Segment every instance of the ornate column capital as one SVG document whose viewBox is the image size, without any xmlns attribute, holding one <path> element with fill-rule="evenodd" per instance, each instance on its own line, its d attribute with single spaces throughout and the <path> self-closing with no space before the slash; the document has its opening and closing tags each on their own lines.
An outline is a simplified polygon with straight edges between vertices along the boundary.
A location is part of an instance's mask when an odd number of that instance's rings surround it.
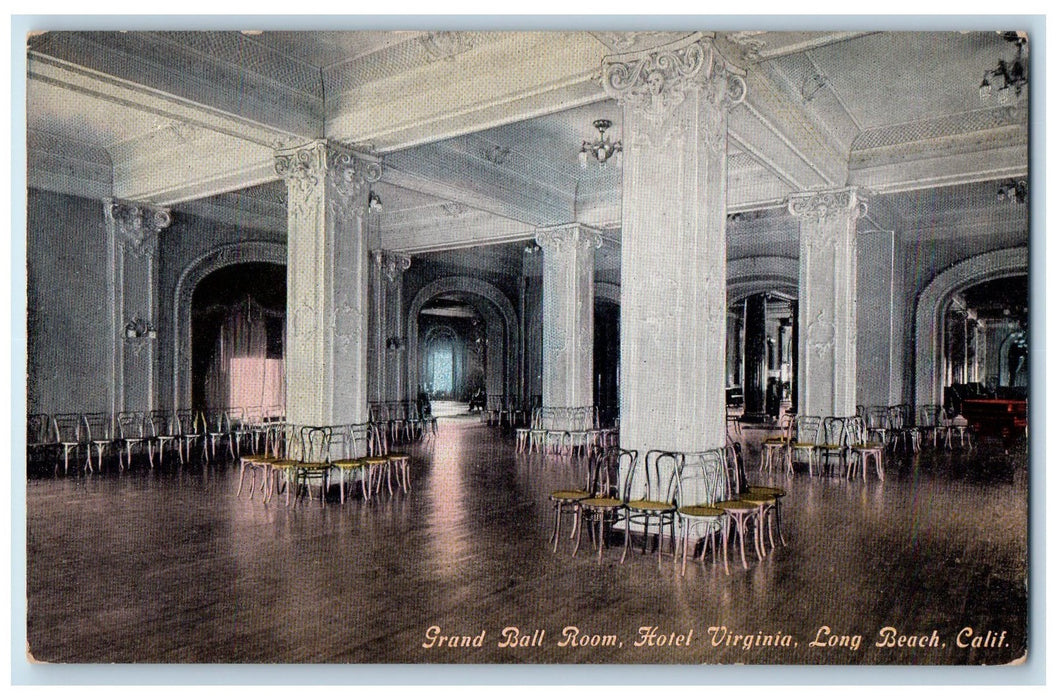
<svg viewBox="0 0 1057 700">
<path fill-rule="evenodd" d="M 371 258 L 373 263 L 388 280 L 390 282 L 394 282 L 398 274 L 407 271 L 411 265 L 411 258 L 407 255 L 378 249 L 371 251 Z"/>
<path fill-rule="evenodd" d="M 864 189 L 852 187 L 834 190 L 805 192 L 791 194 L 788 199 L 788 210 L 793 216 L 803 219 L 814 219 L 823 220 L 837 214 L 843 214 L 854 219 L 865 215 L 867 211 L 867 195 Z"/>
<path fill-rule="evenodd" d="M 356 214 L 363 218 L 368 208 L 367 197 L 371 184 L 380 180 L 382 169 L 381 161 L 374 157 L 356 152 L 337 144 L 319 139 L 295 148 L 279 150 L 275 152 L 275 172 L 290 185 L 291 196 L 290 207 L 294 208 L 306 202 L 316 188 L 324 183 L 332 194 L 328 198 L 336 214 Z"/>
<path fill-rule="evenodd" d="M 654 145 L 660 145 L 667 141 L 673 115 L 691 92 L 700 92 L 712 106 L 716 116 L 712 121 L 721 123 L 722 113 L 744 100 L 746 89 L 743 72 L 726 61 L 715 48 L 712 36 L 698 32 L 680 41 L 656 49 L 605 57 L 603 61 L 602 87 L 608 95 L 645 118 L 645 138 Z"/>
<path fill-rule="evenodd" d="M 172 223 L 170 210 L 137 203 L 110 199 L 105 201 L 105 210 L 107 221 L 117 235 L 117 239 L 126 252 L 142 257 L 150 257 L 156 249 L 158 234 Z"/>
<path fill-rule="evenodd" d="M 535 236 L 536 243 L 545 251 L 559 252 L 566 247 L 578 247 L 582 249 L 595 249 L 600 248 L 603 242 L 601 232 L 593 228 L 577 223 L 573 223 L 539 229 Z"/>
</svg>

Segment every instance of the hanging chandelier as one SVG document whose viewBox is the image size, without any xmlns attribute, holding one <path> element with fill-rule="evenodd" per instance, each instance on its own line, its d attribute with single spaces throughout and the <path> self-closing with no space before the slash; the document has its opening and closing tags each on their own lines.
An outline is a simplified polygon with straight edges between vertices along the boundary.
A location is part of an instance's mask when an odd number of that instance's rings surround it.
<svg viewBox="0 0 1057 700">
<path fill-rule="evenodd" d="M 1027 66 L 1023 56 L 1023 48 L 1027 41 L 1026 37 L 1016 32 L 1003 32 L 1003 38 L 1016 45 L 1016 55 L 1013 61 L 1009 62 L 1000 59 L 996 68 L 985 71 L 979 90 L 981 99 L 987 103 L 996 92 L 999 103 L 1006 106 L 1014 104 L 1018 100 L 1028 84 L 1027 73 Z"/>
<path fill-rule="evenodd" d="M 622 145 L 620 141 L 611 141 L 607 136 L 605 131 L 613 125 L 609 119 L 598 119 L 593 122 L 593 126 L 598 130 L 599 135 L 597 139 L 593 141 L 584 140 L 579 155 L 579 161 L 582 169 L 588 168 L 589 156 L 593 157 L 601 167 L 605 167 L 610 158 L 615 155 L 619 166 L 622 152 Z"/>
</svg>

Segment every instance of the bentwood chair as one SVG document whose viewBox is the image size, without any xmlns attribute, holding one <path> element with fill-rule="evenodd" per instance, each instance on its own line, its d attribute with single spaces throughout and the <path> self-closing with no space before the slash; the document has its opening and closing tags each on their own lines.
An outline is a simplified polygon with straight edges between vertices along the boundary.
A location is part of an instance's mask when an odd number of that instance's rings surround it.
<svg viewBox="0 0 1057 700">
<path fill-rule="evenodd" d="M 762 442 L 761 451 L 761 462 L 760 471 L 772 471 L 775 464 L 781 465 L 788 462 L 789 458 L 790 445 L 792 441 L 792 430 L 794 414 L 786 413 L 779 418 L 778 425 L 779 435 L 767 438 Z"/>
<path fill-rule="evenodd" d="M 149 461 L 153 466 L 155 452 L 158 456 L 158 465 L 163 466 L 166 449 L 175 446 L 179 447 L 179 436 L 178 423 L 170 412 L 163 410 L 153 410 L 146 414 L 145 421 L 145 429 L 147 433 L 147 444 Z"/>
<path fill-rule="evenodd" d="M 320 492 L 320 504 L 324 505 L 328 488 L 331 468 L 329 455 L 331 438 L 333 430 L 328 426 L 302 426 L 300 430 L 301 458 L 297 466 L 295 491 L 299 494 L 303 491 L 310 496 L 312 485 L 318 485 Z"/>
<path fill-rule="evenodd" d="M 625 518 L 626 513 L 624 501 L 620 497 L 621 474 L 628 474 L 632 472 L 638 459 L 637 450 L 623 450 L 615 446 L 611 446 L 592 455 L 589 461 L 591 468 L 590 475 L 589 496 L 576 502 L 579 510 L 576 522 L 576 545 L 573 553 L 574 557 L 580 547 L 585 522 L 590 533 L 596 540 L 598 561 L 601 562 L 605 544 L 607 527 L 611 530 L 614 524 Z"/>
<path fill-rule="evenodd" d="M 634 523 L 641 524 L 643 529 L 643 554 L 647 549 L 651 523 L 656 520 L 658 529 L 656 551 L 660 562 L 664 528 L 669 527 L 671 542 L 675 543 L 675 524 L 677 508 L 674 502 L 674 486 L 677 473 L 678 457 L 676 453 L 658 450 L 647 451 L 644 461 L 634 463 L 628 471 L 624 489 L 624 502 L 626 523 L 624 549 L 621 562 L 625 560 L 630 542 L 630 531 Z"/>
<path fill-rule="evenodd" d="M 194 412 L 190 410 L 182 409 L 175 412 L 175 426 L 178 432 L 178 447 L 181 464 L 190 461 L 192 448 L 201 443 L 203 455 L 206 451 L 206 425 L 204 415 L 200 412 Z"/>
<path fill-rule="evenodd" d="M 919 452 L 919 433 L 914 423 L 914 413 L 909 405 L 893 405 L 888 408 L 888 417 L 889 437 L 893 451 L 901 443 L 904 450 L 910 449 L 914 453 Z"/>
<path fill-rule="evenodd" d="M 124 454 L 124 464 L 125 468 L 131 468 L 133 448 L 149 447 L 149 436 L 145 429 L 145 415 L 139 412 L 122 412 L 118 414 L 116 423 L 117 433 L 115 439 L 115 446 L 118 452 L 119 465 L 122 465 L 122 454 Z M 148 457 L 152 468 L 153 466 L 153 450 L 148 449 Z"/>
<path fill-rule="evenodd" d="M 105 455 L 116 443 L 115 424 L 112 414 L 98 412 L 94 413 L 88 413 L 84 415 L 85 430 L 87 431 L 88 443 L 95 448 L 99 469 L 102 470 L 102 463 Z M 91 450 L 89 450 L 87 465 L 87 471 L 93 471 Z"/>
<path fill-rule="evenodd" d="M 554 523 L 551 536 L 552 550 L 556 553 L 561 534 L 563 516 L 573 516 L 570 538 L 576 537 L 578 521 L 580 514 L 580 502 L 593 495 L 592 472 L 595 467 L 594 460 L 587 460 L 583 462 L 575 461 L 571 463 L 576 470 L 580 472 L 578 483 L 568 488 L 552 491 L 549 496 L 554 512 Z"/>
<path fill-rule="evenodd" d="M 941 405 L 929 404 L 918 407 L 917 416 L 917 426 L 921 439 L 931 438 L 932 446 L 935 450 L 939 440 L 939 435 L 942 429 L 942 421 L 944 413 Z"/>
<path fill-rule="evenodd" d="M 865 417 L 865 422 L 867 433 L 866 437 L 869 442 L 879 442 L 887 448 L 890 444 L 890 438 L 889 415 L 887 406 L 871 406 L 866 408 Z"/>
<path fill-rule="evenodd" d="M 64 474 L 68 474 L 70 453 L 72 452 L 76 461 L 81 447 L 90 453 L 91 445 L 88 432 L 85 424 L 83 415 L 71 413 L 54 414 L 51 418 L 55 443 L 60 447 L 63 456 Z"/>
<path fill-rule="evenodd" d="M 794 420 L 792 431 L 792 441 L 789 447 L 788 469 L 792 471 L 793 463 L 798 461 L 798 456 L 803 455 L 807 460 L 809 475 L 813 475 L 817 453 L 818 436 L 822 421 L 821 416 L 798 415 Z"/>
<path fill-rule="evenodd" d="M 717 556 L 716 547 L 727 516 L 723 509 L 715 507 L 714 503 L 726 500 L 727 494 L 725 473 L 727 468 L 723 449 L 713 449 L 705 452 L 679 455 L 677 477 L 676 499 L 678 519 L 681 536 L 682 556 L 681 575 L 685 575 L 687 556 L 691 549 L 691 533 L 694 533 L 694 549 L 698 541 L 704 540 L 701 553 L 702 562 L 710 546 L 714 562 Z M 727 551 L 724 546 L 724 565 L 728 572 Z"/>
<path fill-rule="evenodd" d="M 338 427 L 332 435 L 331 451 L 331 466 L 338 471 L 341 504 L 345 502 L 347 477 L 353 477 L 353 484 L 358 476 L 364 501 L 370 501 L 370 471 L 364 457 L 368 454 L 368 424 L 351 424 Z"/>
<path fill-rule="evenodd" d="M 865 422 L 862 418 L 856 417 L 849 421 L 849 456 L 846 473 L 846 478 L 851 478 L 855 472 L 857 466 L 861 468 L 862 476 L 865 483 L 867 473 L 868 459 L 873 458 L 877 476 L 880 480 L 884 480 L 883 458 L 885 447 L 882 443 L 868 441 Z"/>
<path fill-rule="evenodd" d="M 786 495 L 783 489 L 773 487 L 755 486 L 749 488 L 747 492 L 740 495 L 740 500 L 755 504 L 758 508 L 756 525 L 757 541 L 762 556 L 766 556 L 767 552 L 763 536 L 765 527 L 772 552 L 775 547 L 774 530 L 776 525 L 779 533 L 780 541 L 785 544 L 784 536 L 782 535 L 780 515 L 781 511 L 781 499 Z"/>
<path fill-rule="evenodd" d="M 823 419 L 819 429 L 816 447 L 816 463 L 819 469 L 819 476 L 831 471 L 831 459 L 835 457 L 842 467 L 847 464 L 845 426 L 847 419 L 843 417 L 829 416 Z"/>
<path fill-rule="evenodd" d="M 27 465 L 31 465 L 35 462 L 39 463 L 48 461 L 49 453 L 58 445 L 52 440 L 51 419 L 47 414 L 28 414 L 27 419 L 27 441 L 26 445 L 27 453 Z"/>
<path fill-rule="evenodd" d="M 255 451 L 250 454 L 241 454 L 239 459 L 240 467 L 239 482 L 236 497 L 241 495 L 245 474 L 250 473 L 250 500 L 257 487 L 257 478 L 260 477 L 260 487 L 261 491 L 267 491 L 271 483 L 271 471 L 273 466 L 280 458 L 283 433 L 283 425 L 278 423 L 270 423 L 264 433 L 264 451 Z M 263 498 L 267 500 L 267 493 Z"/>
</svg>

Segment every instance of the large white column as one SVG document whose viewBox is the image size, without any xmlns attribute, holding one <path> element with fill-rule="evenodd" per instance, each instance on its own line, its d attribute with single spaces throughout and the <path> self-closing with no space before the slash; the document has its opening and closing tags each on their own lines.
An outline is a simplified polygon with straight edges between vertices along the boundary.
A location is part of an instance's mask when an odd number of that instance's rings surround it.
<svg viewBox="0 0 1057 700">
<path fill-rule="evenodd" d="M 726 203 L 727 117 L 729 109 L 745 97 L 745 82 L 717 53 L 709 36 L 697 34 L 656 50 L 607 58 L 604 62 L 604 88 L 623 105 L 623 195 L 621 257 L 621 446 L 644 454 L 649 448 L 693 452 L 725 446 Z"/>
<path fill-rule="evenodd" d="M 299 148 L 276 153 L 276 171 L 288 184 L 288 273 L 287 295 L 288 325 L 286 361 L 287 397 L 286 416 L 291 423 L 307 425 L 330 425 L 366 422 L 367 416 L 367 346 L 368 254 L 365 224 L 370 183 L 380 179 L 381 164 L 321 140 Z"/>
<path fill-rule="evenodd" d="M 799 219 L 800 253 L 799 286 L 799 412 L 804 415 L 849 416 L 856 413 L 856 348 L 857 258 L 856 221 L 865 211 L 866 201 L 857 189 L 849 189 L 795 194 L 789 198 L 789 211 Z"/>
<path fill-rule="evenodd" d="M 146 411 L 154 408 L 154 371 L 157 337 L 154 321 L 154 295 L 158 234 L 172 222 L 169 210 L 129 202 L 106 200 L 104 204 L 111 255 L 108 276 L 113 295 L 111 301 L 114 354 L 114 400 L 113 411 Z"/>
<path fill-rule="evenodd" d="M 547 407 L 584 407 L 593 405 L 594 285 L 594 265 L 595 251 L 603 242 L 599 232 L 581 224 L 572 223 L 538 230 L 535 239 L 543 252 L 543 279 L 542 292 L 543 314 L 543 405 Z"/>
</svg>

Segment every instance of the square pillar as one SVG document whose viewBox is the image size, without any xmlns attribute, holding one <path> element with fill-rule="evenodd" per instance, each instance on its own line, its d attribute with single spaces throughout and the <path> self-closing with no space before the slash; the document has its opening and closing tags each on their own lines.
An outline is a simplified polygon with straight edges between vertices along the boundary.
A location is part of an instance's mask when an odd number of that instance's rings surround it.
<svg viewBox="0 0 1057 700">
<path fill-rule="evenodd" d="M 745 97 L 745 81 L 718 54 L 710 36 L 698 33 L 679 42 L 645 52 L 608 57 L 603 62 L 603 88 L 623 106 L 623 189 L 621 262 L 621 390 L 620 431 L 621 447 L 637 450 L 641 459 L 650 448 L 694 453 L 725 446 L 726 284 L 726 198 L 727 120 L 729 109 Z"/>
<path fill-rule="evenodd" d="M 543 309 L 543 405 L 547 407 L 585 407 L 593 405 L 594 291 L 594 252 L 602 243 L 600 232 L 583 225 L 574 223 L 537 231 L 536 241 L 543 251 L 542 301 Z"/>
<path fill-rule="evenodd" d="M 288 338 L 286 358 L 287 400 L 286 412 L 289 422 L 304 425 L 332 425 L 367 422 L 367 348 L 368 254 L 366 227 L 369 187 L 381 177 L 381 163 L 318 139 L 302 147 L 276 152 L 276 171 L 288 184 Z"/>
<path fill-rule="evenodd" d="M 903 349 L 905 332 L 903 286 L 903 270 L 899 263 L 898 237 L 894 231 L 871 230 L 858 233 L 857 328 L 857 366 L 870 369 L 858 375 L 857 390 L 857 403 L 866 406 L 900 404 L 903 400 Z"/>
<path fill-rule="evenodd" d="M 865 211 L 866 201 L 858 190 L 850 188 L 831 191 L 802 193 L 789 196 L 789 210 L 799 221 L 800 255 L 799 284 L 799 368 L 800 374 L 798 406 L 801 415 L 850 416 L 856 413 L 857 261 L 856 222 Z"/>
<path fill-rule="evenodd" d="M 417 398 L 409 395 L 405 386 L 407 350 L 407 341 L 404 328 L 403 285 L 404 273 L 411 267 L 411 258 L 405 255 L 387 252 L 383 260 L 382 275 L 385 288 L 385 348 L 384 365 L 385 395 L 388 401 L 400 401 Z"/>
<path fill-rule="evenodd" d="M 153 321 L 155 309 L 154 296 L 158 234 L 172 222 L 169 210 L 128 202 L 106 200 L 104 206 L 111 254 L 109 276 L 113 294 L 111 303 L 114 350 L 114 375 L 113 412 L 151 410 L 155 407 L 154 380 L 157 334 Z"/>
</svg>

